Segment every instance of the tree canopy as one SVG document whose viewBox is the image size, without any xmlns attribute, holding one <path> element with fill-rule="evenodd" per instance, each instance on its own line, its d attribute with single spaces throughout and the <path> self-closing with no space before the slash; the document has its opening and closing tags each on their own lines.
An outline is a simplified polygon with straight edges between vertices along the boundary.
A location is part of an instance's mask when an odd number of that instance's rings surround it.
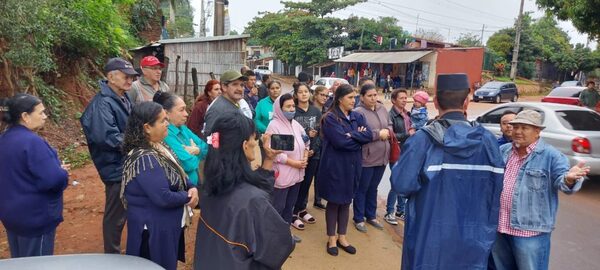
<svg viewBox="0 0 600 270">
<path fill-rule="evenodd" d="M 598 39 L 600 38 L 600 8 L 598 8 L 600 4 L 599 0 L 535 0 L 538 6 L 545 9 L 550 13 L 557 16 L 560 20 L 570 20 L 577 29 L 581 32 L 589 34 L 591 38 Z"/>
<path fill-rule="evenodd" d="M 459 45 L 467 47 L 477 47 L 482 46 L 481 41 L 481 37 L 475 34 L 469 33 L 463 33 L 458 38 L 456 43 Z"/>
<path fill-rule="evenodd" d="M 326 15 L 345 8 L 351 6 L 353 6 L 359 3 L 365 2 L 368 0 L 313 0 L 309 2 L 280 1 L 286 9 L 302 10 L 310 13 L 311 14 L 322 18 Z"/>
</svg>

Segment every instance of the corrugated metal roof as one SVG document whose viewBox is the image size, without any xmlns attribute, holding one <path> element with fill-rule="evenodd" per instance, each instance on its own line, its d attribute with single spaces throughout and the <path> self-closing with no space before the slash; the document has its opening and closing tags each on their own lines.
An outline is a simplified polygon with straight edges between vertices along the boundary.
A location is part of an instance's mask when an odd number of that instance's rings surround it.
<svg viewBox="0 0 600 270">
<path fill-rule="evenodd" d="M 363 63 L 382 63 L 386 64 L 405 63 L 410 63 L 415 61 L 433 52 L 434 51 L 424 51 L 421 50 L 417 51 L 405 51 L 383 52 L 366 52 L 354 53 L 333 61 L 337 62 L 354 63 L 354 62 Z"/>
<path fill-rule="evenodd" d="M 164 44 L 181 43 L 205 42 L 214 41 L 218 41 L 234 39 L 239 39 L 248 38 L 251 36 L 247 34 L 242 34 L 244 35 L 239 35 L 217 36 L 207 37 L 193 38 L 189 38 L 167 39 L 163 39 L 158 42 Z"/>
</svg>

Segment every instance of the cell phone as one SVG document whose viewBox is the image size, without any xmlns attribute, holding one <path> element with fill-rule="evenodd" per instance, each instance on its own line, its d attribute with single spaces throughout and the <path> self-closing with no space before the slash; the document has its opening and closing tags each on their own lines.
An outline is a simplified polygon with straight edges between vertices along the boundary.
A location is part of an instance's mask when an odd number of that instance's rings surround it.
<svg viewBox="0 0 600 270">
<path fill-rule="evenodd" d="M 272 135 L 271 136 L 271 148 L 275 150 L 292 151 L 294 150 L 295 141 L 294 140 L 294 136 L 292 135 L 278 134 L 274 134 Z"/>
</svg>

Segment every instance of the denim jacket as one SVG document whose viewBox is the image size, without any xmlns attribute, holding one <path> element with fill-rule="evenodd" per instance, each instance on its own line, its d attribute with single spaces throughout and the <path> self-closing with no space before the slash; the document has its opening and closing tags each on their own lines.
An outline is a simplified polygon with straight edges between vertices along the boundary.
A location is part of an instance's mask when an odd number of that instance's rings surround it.
<svg viewBox="0 0 600 270">
<path fill-rule="evenodd" d="M 558 190 L 562 191 L 566 194 L 572 194 L 576 192 L 581 188 L 583 179 L 578 179 L 573 188 L 569 188 L 565 183 L 565 178 L 570 168 L 568 160 L 563 154 L 550 145 L 540 139 L 534 150 L 529 156 L 519 171 L 517 176 L 510 215 L 510 227 L 517 229 L 549 233 L 553 230 L 556 219 L 556 214 L 558 206 Z M 504 144 L 500 148 L 505 164 L 513 150 L 513 144 Z"/>
</svg>

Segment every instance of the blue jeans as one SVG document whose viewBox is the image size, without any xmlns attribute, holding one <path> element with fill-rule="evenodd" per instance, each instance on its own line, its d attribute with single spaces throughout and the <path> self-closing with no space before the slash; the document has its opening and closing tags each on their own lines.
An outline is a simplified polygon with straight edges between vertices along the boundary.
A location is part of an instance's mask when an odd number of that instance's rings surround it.
<svg viewBox="0 0 600 270">
<path fill-rule="evenodd" d="M 551 233 L 543 233 L 537 236 L 531 237 L 522 237 L 512 236 L 505 234 L 499 233 L 492 249 L 492 254 L 496 269 L 497 270 L 509 270 L 513 269 L 526 270 L 547 270 L 549 263 Z"/>
<path fill-rule="evenodd" d="M 55 238 L 56 228 L 48 232 L 39 236 L 32 237 L 20 236 L 8 230 L 7 231 L 7 236 L 11 257 L 15 258 L 37 256 L 53 255 Z"/>
<path fill-rule="evenodd" d="M 365 219 L 371 220 L 376 218 L 377 200 L 377 189 L 385 170 L 385 166 L 378 166 L 374 167 L 363 167 L 359 184 L 358 189 L 355 193 L 353 203 L 353 211 L 354 215 L 353 220 L 357 223 L 363 222 Z"/>
<path fill-rule="evenodd" d="M 404 213 L 405 210 L 406 198 L 401 197 L 400 195 L 395 192 L 394 191 L 392 187 L 389 192 L 387 197 L 386 210 L 386 214 L 394 214 L 394 209 L 394 205 L 396 205 L 396 210 L 395 212 L 400 213 Z M 390 162 L 389 166 L 391 170 L 393 166 Z M 390 177 L 390 182 L 391 180 L 391 175 Z"/>
</svg>

